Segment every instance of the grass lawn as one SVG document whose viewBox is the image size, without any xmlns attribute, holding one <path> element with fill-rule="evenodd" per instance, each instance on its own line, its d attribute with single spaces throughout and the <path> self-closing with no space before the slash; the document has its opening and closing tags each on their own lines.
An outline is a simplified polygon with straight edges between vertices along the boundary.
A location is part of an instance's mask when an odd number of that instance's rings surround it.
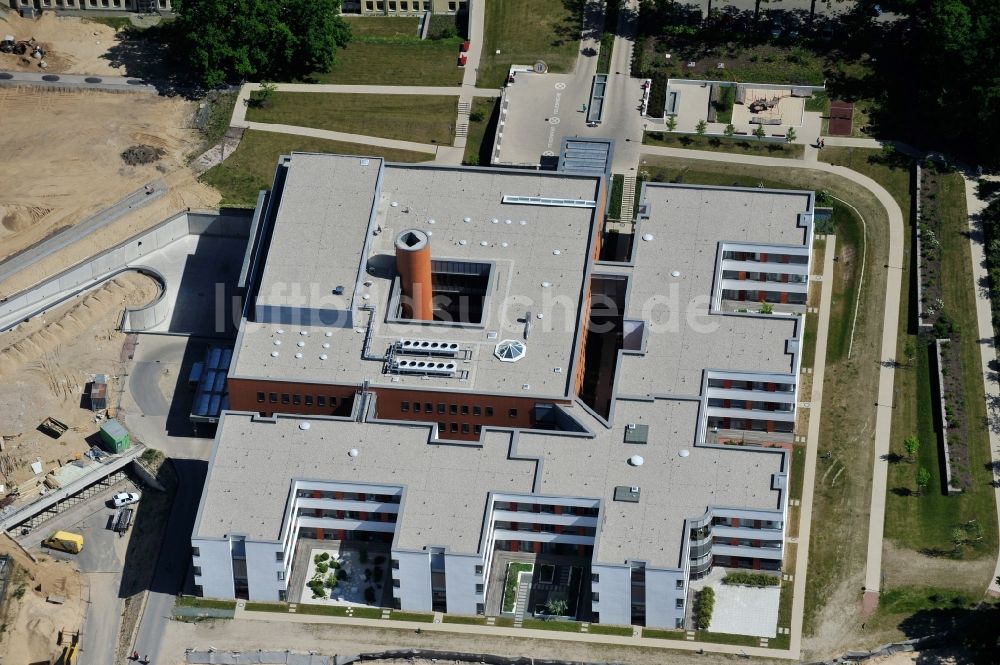
<svg viewBox="0 0 1000 665">
<path fill-rule="evenodd" d="M 719 89 L 719 99 L 712 103 L 715 105 L 717 113 L 716 118 L 716 122 L 723 123 L 732 123 L 732 118 L 733 110 L 735 103 L 736 90 L 735 86 L 727 86 Z"/>
<path fill-rule="evenodd" d="M 179 596 L 175 602 L 175 606 L 182 607 L 192 607 L 208 609 L 213 609 L 234 610 L 237 602 L 230 600 L 209 599 L 189 596 Z"/>
<path fill-rule="evenodd" d="M 531 629 L 570 632 L 579 632 L 581 624 L 578 622 L 553 620 L 549 621 L 532 619 L 525 619 L 522 623 L 522 628 Z"/>
<path fill-rule="evenodd" d="M 613 54 L 615 35 L 611 32 L 605 32 L 602 36 L 599 49 L 597 69 L 596 72 L 599 74 L 608 74 Z"/>
<path fill-rule="evenodd" d="M 310 78 L 311 82 L 335 84 L 456 86 L 463 80 L 463 70 L 456 65 L 461 39 L 421 40 L 414 38 L 381 38 L 386 41 L 377 41 L 375 37 L 354 39 L 345 49 L 337 51 L 335 64 L 329 72 L 314 73 Z M 381 19 L 365 18 L 362 23 Z M 384 18 L 391 21 L 405 20 Z"/>
<path fill-rule="evenodd" d="M 452 145 L 458 97 L 421 95 L 384 95 L 277 92 L 267 103 L 265 108 L 248 107 L 246 118 L 251 121 L 299 126 L 423 143 Z"/>
<path fill-rule="evenodd" d="M 642 638 L 654 638 L 661 639 L 682 640 L 686 639 L 684 630 L 671 630 L 657 629 L 643 628 L 642 633 Z"/>
<path fill-rule="evenodd" d="M 417 622 L 428 623 L 432 623 L 434 618 L 434 614 L 410 612 L 406 612 L 393 610 L 390 616 L 390 620 Z"/>
<path fill-rule="evenodd" d="M 442 622 L 446 623 L 470 625 L 486 625 L 486 618 L 479 616 L 469 616 L 445 615 Z"/>
<path fill-rule="evenodd" d="M 351 26 L 352 34 L 356 40 L 363 40 L 368 37 L 391 38 L 406 38 L 419 39 L 418 31 L 420 23 L 420 17 L 365 16 L 344 16 L 345 21 Z"/>
<path fill-rule="evenodd" d="M 572 70 L 578 54 L 582 20 L 579 10 L 573 3 L 565 3 L 561 0 L 505 0 L 486 3 L 485 36 L 477 82 L 478 87 L 502 87 L 512 64 L 531 65 L 539 60 L 546 62 L 550 72 L 564 73 Z"/>
<path fill-rule="evenodd" d="M 379 619 L 382 615 L 382 609 L 375 607 L 355 607 L 351 608 L 344 606 L 333 606 L 313 604 L 299 603 L 297 609 L 297 614 L 324 615 L 331 616 L 348 617 L 372 619 Z M 347 613 L 350 608 L 353 612 Z"/>
<path fill-rule="evenodd" d="M 633 636 L 633 626 L 627 626 L 605 625 L 599 624 L 591 624 L 588 628 L 588 633 L 597 634 L 623 636 Z"/>
<path fill-rule="evenodd" d="M 508 564 L 504 586 L 504 592 L 502 602 L 502 610 L 505 612 L 513 612 L 515 608 L 519 576 L 521 572 L 531 572 L 533 569 L 533 564 L 520 562 L 512 562 Z"/>
<path fill-rule="evenodd" d="M 202 181 L 216 188 L 222 195 L 222 206 L 251 207 L 255 205 L 258 192 L 271 186 L 279 156 L 293 151 L 353 154 L 382 157 L 389 161 L 404 162 L 428 161 L 434 158 L 432 154 L 387 149 L 378 147 L 332 141 L 301 136 L 267 132 L 247 131 L 238 149 L 223 162 L 206 172 L 202 177 Z"/>
<path fill-rule="evenodd" d="M 607 216 L 616 219 L 620 214 L 623 195 L 624 179 L 624 175 L 620 174 L 612 174 L 611 188 L 607 210 Z"/>
<path fill-rule="evenodd" d="M 722 137 L 674 134 L 662 132 L 646 132 L 643 137 L 643 144 L 650 145 L 701 150 L 716 152 L 726 152 L 802 159 L 804 152 L 804 146 L 800 144 L 777 143 L 763 142 L 753 137 Z"/>
<path fill-rule="evenodd" d="M 811 530 L 810 555 L 805 610 L 805 628 L 807 635 L 816 631 L 818 615 L 834 596 L 856 598 L 855 590 L 862 585 L 868 530 L 857 528 L 868 516 L 873 462 L 871 439 L 874 426 L 875 409 L 858 406 L 874 403 L 877 389 L 879 349 L 886 276 L 883 266 L 888 256 L 888 228 L 885 210 L 869 192 L 836 175 L 806 169 L 773 167 L 764 174 L 753 166 L 644 155 L 640 175 L 644 172 L 651 179 L 675 180 L 679 177 L 690 183 L 754 186 L 761 182 L 767 187 L 819 190 L 848 201 L 859 209 L 869 225 L 866 275 L 852 360 L 828 360 L 819 450 L 832 452 L 831 459 L 818 462 L 812 524 L 823 526 Z M 834 284 L 834 299 L 843 298 L 843 291 L 849 282 L 841 281 Z M 852 605 L 832 608 L 838 612 L 854 611 Z M 844 255 L 846 247 L 838 243 L 838 254 Z M 837 233 L 849 237 L 848 229 L 837 229 Z M 860 259 L 850 264 L 860 270 Z M 856 629 L 860 634 L 860 621 L 858 617 Z"/>
<path fill-rule="evenodd" d="M 466 145 L 462 162 L 467 165 L 477 165 L 488 166 L 491 162 L 492 151 L 496 128 L 499 118 L 499 98 L 482 98 L 478 97 L 473 99 L 471 113 L 481 112 L 484 118 L 478 121 L 470 120 L 466 140 Z"/>
<path fill-rule="evenodd" d="M 289 611 L 288 605 L 283 603 L 246 602 L 244 610 L 254 612 L 263 612 L 286 613 Z"/>
</svg>

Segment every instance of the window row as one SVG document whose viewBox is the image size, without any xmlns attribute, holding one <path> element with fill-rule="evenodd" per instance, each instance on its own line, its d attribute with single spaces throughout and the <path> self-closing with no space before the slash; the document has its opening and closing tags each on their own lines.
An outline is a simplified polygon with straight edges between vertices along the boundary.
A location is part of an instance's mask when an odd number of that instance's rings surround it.
<svg viewBox="0 0 1000 665">
<path fill-rule="evenodd" d="M 465 415 L 493 417 L 495 412 L 494 407 L 490 406 L 483 407 L 478 405 L 464 405 L 413 401 L 400 401 L 400 412 L 407 413 L 411 412 L 444 415 Z M 517 408 L 510 408 L 507 415 L 511 418 L 515 418 L 519 415 Z"/>
<path fill-rule="evenodd" d="M 300 406 L 298 405 L 325 407 L 336 408 L 338 401 L 337 396 L 315 395 L 305 395 L 285 393 L 280 393 L 280 404 Z M 266 397 L 266 401 L 271 404 L 277 404 L 279 401 L 279 393 L 274 392 L 266 393 L 262 391 L 258 391 L 256 396 L 258 403 L 264 403 Z"/>
<path fill-rule="evenodd" d="M 438 425 L 438 430 L 439 434 L 449 433 L 458 433 L 460 430 L 462 434 L 474 433 L 476 435 L 481 434 L 482 426 L 478 424 L 472 425 L 471 428 L 469 423 L 463 423 L 459 424 L 454 422 L 450 423 L 440 422 Z"/>
</svg>

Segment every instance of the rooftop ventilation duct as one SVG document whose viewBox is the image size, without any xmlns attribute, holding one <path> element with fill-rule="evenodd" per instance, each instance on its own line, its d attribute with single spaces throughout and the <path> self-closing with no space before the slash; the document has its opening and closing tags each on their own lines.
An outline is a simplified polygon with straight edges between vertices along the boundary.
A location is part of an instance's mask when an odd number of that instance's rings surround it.
<svg viewBox="0 0 1000 665">
<path fill-rule="evenodd" d="M 402 294 L 402 308 L 404 318 L 429 321 L 433 320 L 433 291 L 429 237 L 425 232 L 415 229 L 401 231 L 395 242 L 396 267 L 399 274 Z"/>
</svg>

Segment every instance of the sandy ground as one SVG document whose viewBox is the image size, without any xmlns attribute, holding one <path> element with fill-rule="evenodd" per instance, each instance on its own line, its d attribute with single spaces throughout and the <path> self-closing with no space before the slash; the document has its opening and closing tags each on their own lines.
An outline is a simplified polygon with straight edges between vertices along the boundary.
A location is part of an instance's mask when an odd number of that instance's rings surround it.
<svg viewBox="0 0 1000 665">
<path fill-rule="evenodd" d="M 45 59 L 47 72 L 62 73 L 108 75 L 126 75 L 124 66 L 113 67 L 104 56 L 108 48 L 117 43 L 116 30 L 104 24 L 85 22 L 75 17 L 60 17 L 51 12 L 45 12 L 40 19 L 24 19 L 13 13 L 0 14 L 0 33 L 13 35 L 17 41 L 35 38 L 46 51 Z M 17 56 L 13 54 L 0 54 L 0 69 L 11 70 L 32 70 L 39 71 L 38 60 L 26 56 Z"/>
<path fill-rule="evenodd" d="M 144 304 L 156 297 L 158 286 L 149 277 L 127 272 L 87 294 L 0 336 L 0 433 L 4 438 L 3 455 L 10 466 L 0 482 L 8 486 L 19 485 L 22 503 L 35 496 L 41 476 L 35 476 L 28 465 L 39 458 L 43 464 L 43 474 L 72 459 L 91 447 L 85 438 L 96 433 L 99 426 L 83 394 L 93 374 L 104 373 L 109 376 L 109 404 L 116 404 L 111 397 L 120 390 L 118 377 L 122 372 L 121 349 L 125 336 L 114 329 L 124 306 Z M 65 423 L 72 428 L 56 440 L 36 430 L 37 426 L 49 415 Z"/>
<path fill-rule="evenodd" d="M 79 632 L 83 622 L 86 606 L 83 600 L 87 595 L 86 583 L 71 563 L 42 556 L 35 562 L 28 558 L 21 549 L 4 534 L 0 538 L 0 553 L 12 555 L 18 567 L 17 575 L 12 582 L 8 596 L 11 600 L 3 620 L 7 628 L 0 636 L 0 651 L 6 664 L 48 662 L 57 648 L 56 641 L 60 630 Z M 66 599 L 62 605 L 46 602 L 46 596 L 61 596 Z M 22 584 L 24 588 L 23 595 L 19 600 L 12 596 Z"/>
<path fill-rule="evenodd" d="M 187 180 L 194 182 L 185 164 L 187 156 L 199 146 L 198 134 L 188 127 L 195 107 L 191 102 L 145 94 L 121 94 L 50 90 L 38 88 L 0 88 L 0 115 L 3 119 L 5 158 L 0 165 L 0 257 L 11 255 L 110 205 L 153 180 L 164 178 L 166 174 L 188 175 Z M 164 155 L 154 164 L 127 166 L 119 156 L 125 148 L 141 143 L 164 149 Z M 197 202 L 211 203 L 211 197 L 200 195 Z M 13 291 L 6 283 L 0 290 L 8 294 Z M 186 179 L 175 177 L 175 186 Z"/>
</svg>

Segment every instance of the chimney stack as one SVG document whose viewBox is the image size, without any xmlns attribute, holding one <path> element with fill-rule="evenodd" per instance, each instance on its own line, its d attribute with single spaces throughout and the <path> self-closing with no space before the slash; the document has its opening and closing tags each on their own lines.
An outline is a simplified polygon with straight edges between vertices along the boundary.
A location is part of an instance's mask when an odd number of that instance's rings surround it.
<svg viewBox="0 0 1000 665">
<path fill-rule="evenodd" d="M 416 229 L 409 229 L 401 232 L 395 240 L 396 266 L 401 282 L 403 317 L 416 320 L 433 321 L 433 292 L 429 238 L 424 232 Z"/>
</svg>

